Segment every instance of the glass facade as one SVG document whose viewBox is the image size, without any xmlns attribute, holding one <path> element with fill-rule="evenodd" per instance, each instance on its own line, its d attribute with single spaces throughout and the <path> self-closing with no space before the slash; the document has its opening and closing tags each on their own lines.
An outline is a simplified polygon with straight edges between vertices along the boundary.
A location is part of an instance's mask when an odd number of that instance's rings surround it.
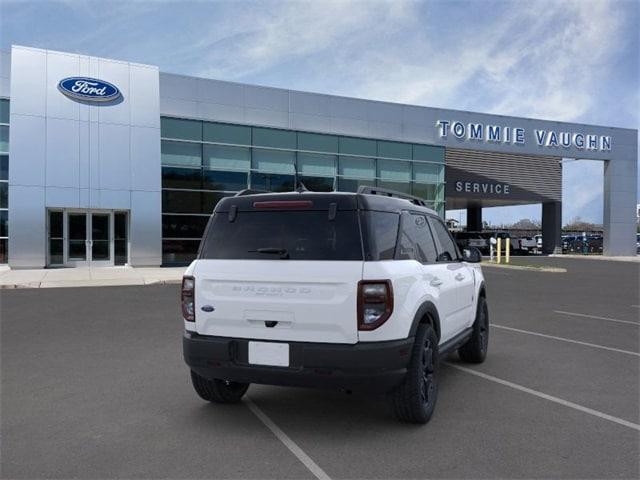
<svg viewBox="0 0 640 480">
<path fill-rule="evenodd" d="M 9 156 L 9 99 L 0 99 L 0 264 L 4 264 L 8 262 L 8 235 L 9 231 L 8 220 L 8 192 Z"/>
<path fill-rule="evenodd" d="M 190 262 L 196 255 L 199 242 L 209 216 L 220 199 L 247 188 L 274 191 L 292 191 L 301 181 L 310 191 L 356 191 L 360 185 L 384 187 L 425 198 L 429 206 L 444 216 L 444 148 L 433 146 L 268 128 L 207 122 L 163 117 L 161 121 L 162 153 L 162 244 L 164 264 L 182 264 Z"/>
</svg>

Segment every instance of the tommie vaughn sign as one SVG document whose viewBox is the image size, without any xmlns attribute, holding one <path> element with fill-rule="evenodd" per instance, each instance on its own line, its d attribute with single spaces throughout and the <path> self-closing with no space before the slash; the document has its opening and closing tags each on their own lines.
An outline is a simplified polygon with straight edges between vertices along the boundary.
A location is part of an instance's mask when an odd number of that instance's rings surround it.
<svg viewBox="0 0 640 480">
<path fill-rule="evenodd" d="M 526 133 L 524 128 L 499 125 L 487 125 L 479 123 L 464 123 L 459 121 L 439 120 L 435 123 L 439 136 L 446 139 L 449 134 L 458 139 L 462 140 L 486 142 L 491 143 L 518 144 L 525 145 Z M 567 148 L 574 147 L 578 149 L 583 149 L 595 151 L 611 151 L 612 136 L 597 135 L 578 132 L 560 132 L 552 130 L 534 129 L 534 138 L 538 146 L 548 148 L 562 147 Z"/>
<path fill-rule="evenodd" d="M 65 95 L 71 98 L 93 102 L 108 102 L 118 99 L 121 95 L 120 90 L 114 85 L 108 82 L 94 78 L 84 77 L 69 77 L 61 80 L 58 84 L 58 89 Z"/>
</svg>

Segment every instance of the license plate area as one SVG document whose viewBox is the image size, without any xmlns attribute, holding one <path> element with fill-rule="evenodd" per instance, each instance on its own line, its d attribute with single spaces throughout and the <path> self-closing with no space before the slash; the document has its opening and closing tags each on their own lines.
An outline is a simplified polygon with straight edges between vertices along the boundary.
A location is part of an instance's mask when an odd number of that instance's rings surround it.
<svg viewBox="0 0 640 480">
<path fill-rule="evenodd" d="M 259 365 L 285 367 L 290 367 L 290 349 L 288 343 L 268 342 L 264 342 L 248 341 L 248 363 L 254 365 Z"/>
</svg>

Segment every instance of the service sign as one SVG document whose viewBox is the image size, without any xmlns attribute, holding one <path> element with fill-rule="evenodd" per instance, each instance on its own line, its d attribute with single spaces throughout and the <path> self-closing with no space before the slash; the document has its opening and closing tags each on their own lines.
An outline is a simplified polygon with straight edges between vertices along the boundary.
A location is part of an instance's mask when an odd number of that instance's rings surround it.
<svg viewBox="0 0 640 480">
<path fill-rule="evenodd" d="M 120 90 L 114 85 L 108 82 L 94 78 L 84 77 L 69 77 L 61 80 L 58 84 L 58 89 L 65 95 L 71 98 L 92 102 L 107 102 L 115 100 L 121 96 Z"/>
</svg>

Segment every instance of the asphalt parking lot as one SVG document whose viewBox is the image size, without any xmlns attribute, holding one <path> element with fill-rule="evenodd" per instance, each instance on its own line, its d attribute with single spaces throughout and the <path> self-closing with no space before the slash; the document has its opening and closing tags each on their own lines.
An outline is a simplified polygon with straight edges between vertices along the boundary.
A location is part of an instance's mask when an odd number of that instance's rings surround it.
<svg viewBox="0 0 640 480">
<path fill-rule="evenodd" d="M 485 268 L 492 325 L 488 360 L 480 366 L 464 365 L 452 354 L 442 369 L 440 394 L 435 415 L 426 427 L 397 423 L 388 412 L 384 398 L 315 390 L 252 386 L 244 404 L 231 406 L 209 405 L 199 399 L 192 390 L 182 356 L 178 285 L 68 289 L 24 289 L 0 291 L 1 337 L 1 478 L 520 478 L 638 478 L 640 442 L 640 311 L 639 286 L 640 264 L 603 261 L 541 258 L 531 260 L 568 268 L 567 274 Z"/>
</svg>

